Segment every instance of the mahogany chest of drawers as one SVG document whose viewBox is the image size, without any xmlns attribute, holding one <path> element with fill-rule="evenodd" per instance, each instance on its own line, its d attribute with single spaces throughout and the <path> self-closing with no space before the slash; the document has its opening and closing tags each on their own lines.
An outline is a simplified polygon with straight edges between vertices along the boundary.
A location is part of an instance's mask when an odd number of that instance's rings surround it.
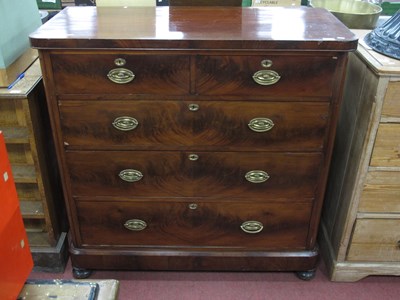
<svg viewBox="0 0 400 300">
<path fill-rule="evenodd" d="M 348 52 L 356 49 L 357 38 L 325 10 L 306 8 L 173 7 L 141 8 L 110 8 L 80 7 L 66 9 L 31 35 L 31 43 L 40 53 L 50 112 L 71 226 L 70 247 L 75 277 L 85 277 L 89 269 L 208 270 L 298 271 L 304 278 L 312 277 L 318 258 L 316 238 L 329 165 Z"/>
</svg>

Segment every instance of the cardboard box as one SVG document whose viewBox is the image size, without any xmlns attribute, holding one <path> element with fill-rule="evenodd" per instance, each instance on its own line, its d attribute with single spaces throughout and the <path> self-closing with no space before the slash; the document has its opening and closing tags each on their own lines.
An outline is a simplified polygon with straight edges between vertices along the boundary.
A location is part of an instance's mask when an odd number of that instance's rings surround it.
<svg viewBox="0 0 400 300">
<path fill-rule="evenodd" d="M 257 7 L 268 6 L 300 6 L 301 4 L 301 0 L 243 0 L 242 5 L 243 6 L 253 6 Z"/>
<path fill-rule="evenodd" d="M 38 52 L 36 49 L 28 48 L 23 54 L 14 61 L 11 65 L 6 68 L 0 70 L 0 87 L 7 87 L 11 85 L 20 75 L 26 71 L 29 67 L 38 57 Z"/>
<path fill-rule="evenodd" d="M 36 0 L 22 0 L 16 1 L 0 0 L 0 83 L 0 87 L 6 87 L 12 83 L 21 73 L 25 71 L 30 64 L 37 58 L 33 53 L 30 49 L 29 34 L 37 29 L 42 24 L 40 14 L 37 5 Z"/>
</svg>

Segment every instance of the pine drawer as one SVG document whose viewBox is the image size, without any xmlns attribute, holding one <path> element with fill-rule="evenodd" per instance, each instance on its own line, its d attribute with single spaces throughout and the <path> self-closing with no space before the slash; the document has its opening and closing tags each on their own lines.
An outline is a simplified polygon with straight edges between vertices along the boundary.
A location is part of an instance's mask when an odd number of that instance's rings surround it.
<svg viewBox="0 0 400 300">
<path fill-rule="evenodd" d="M 385 124 L 381 123 L 379 126 L 372 154 L 371 161 L 370 165 L 374 167 L 400 167 L 400 124 L 394 123 L 389 123 Z"/>
<path fill-rule="evenodd" d="M 382 109 L 382 117 L 393 117 L 400 118 L 400 102 L 399 98 L 400 92 L 400 81 L 395 82 L 394 80 L 393 82 L 389 82 L 387 88 L 386 92 Z"/>
<path fill-rule="evenodd" d="M 360 200 L 359 210 L 360 212 L 377 213 L 400 213 L 400 171 L 371 171 L 367 174 Z"/>
<path fill-rule="evenodd" d="M 382 261 L 389 262 L 391 261 L 396 262 L 400 261 L 400 219 L 357 219 L 349 250 L 347 257 L 349 261 Z"/>
</svg>

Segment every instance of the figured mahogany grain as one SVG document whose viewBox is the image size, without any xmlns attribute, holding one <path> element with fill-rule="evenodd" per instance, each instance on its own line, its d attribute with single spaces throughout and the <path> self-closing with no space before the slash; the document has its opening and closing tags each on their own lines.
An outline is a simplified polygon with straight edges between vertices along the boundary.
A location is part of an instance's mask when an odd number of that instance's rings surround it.
<svg viewBox="0 0 400 300">
<path fill-rule="evenodd" d="M 189 61 L 189 57 L 180 55 L 136 55 L 121 53 L 106 53 L 102 52 L 96 53 L 85 54 L 74 52 L 59 54 L 52 54 L 52 68 L 54 73 L 55 87 L 58 94 L 94 94 L 98 93 L 115 94 L 149 94 L 172 95 L 183 95 L 189 92 Z M 132 82 L 125 84 L 121 84 L 115 83 L 108 79 L 107 75 L 111 70 L 117 68 L 124 68 L 132 71 L 135 76 Z M 117 66 L 114 61 L 119 58 L 124 59 L 127 63 L 122 66 Z"/>
<path fill-rule="evenodd" d="M 250 205 L 241 202 L 237 203 L 198 202 L 196 210 L 189 208 L 190 202 L 181 202 L 159 201 L 150 203 L 146 202 L 102 202 L 100 206 L 98 203 L 80 202 L 78 206 L 78 215 L 83 246 L 98 245 L 105 245 L 135 247 L 155 247 L 160 246 L 189 247 L 218 247 L 234 248 L 238 250 L 247 248 L 269 250 L 305 249 L 308 230 L 308 224 L 311 211 L 311 203 L 293 203 L 289 205 L 282 203 L 265 204 L 261 203 Z M 261 222 L 264 227 L 260 233 L 246 233 L 240 229 L 242 222 L 253 220 Z M 131 219 L 139 219 L 146 222 L 147 227 L 140 231 L 131 231 L 124 227 L 124 223 Z"/>
<path fill-rule="evenodd" d="M 261 95 L 265 97 L 271 96 L 276 97 L 290 97 L 294 98 L 303 96 L 322 97 L 327 97 L 331 96 L 334 77 L 334 71 L 338 62 L 337 57 L 328 56 L 306 55 L 297 55 L 292 52 L 290 56 L 274 52 L 261 55 L 242 56 L 228 55 L 224 56 L 220 55 L 215 55 L 201 56 L 196 59 L 196 93 L 203 95 L 238 95 L 249 98 L 254 95 Z M 272 70 L 278 73 L 280 77 L 279 81 L 275 84 L 268 86 L 256 84 L 253 79 L 253 74 L 260 70 Z M 260 64 L 265 60 L 269 60 L 273 64 L 269 67 L 264 67 Z"/>
<path fill-rule="evenodd" d="M 253 199 L 260 201 L 282 200 L 287 202 L 302 201 L 311 201 L 315 196 L 315 191 L 319 178 L 322 160 L 322 155 L 318 153 L 310 153 L 216 152 L 195 152 L 199 157 L 197 161 L 190 161 L 189 156 L 192 152 L 166 151 L 72 151 L 66 153 L 70 179 L 72 195 L 76 197 L 117 197 L 126 199 L 130 197 L 148 197 L 149 201 L 158 197 L 202 197 L 225 198 L 229 200 L 234 198 Z M 246 173 L 253 170 L 263 170 L 271 176 L 265 183 L 250 183 L 245 178 Z M 125 182 L 117 175 L 124 169 L 134 169 L 140 171 L 144 177 L 138 182 Z"/>
<path fill-rule="evenodd" d="M 169 149 L 186 148 L 191 147 L 197 150 L 222 147 L 237 151 L 320 151 L 326 143 L 324 139 L 328 125 L 329 103 L 325 102 L 266 102 L 252 101 L 236 101 L 232 102 L 218 101 L 163 101 L 159 100 L 147 101 L 130 100 L 124 101 L 111 100 L 103 101 L 60 101 L 60 116 L 62 124 L 64 141 L 68 149 L 125 149 Z M 251 120 L 259 117 L 270 118 L 274 123 L 272 129 L 265 132 L 256 132 L 251 130 L 248 125 Z M 112 124 L 115 119 L 122 116 L 128 116 L 136 119 L 139 123 L 137 127 L 130 131 L 119 131 Z M 193 103 L 198 104 L 200 109 L 196 112 L 190 111 L 188 106 Z"/>
</svg>

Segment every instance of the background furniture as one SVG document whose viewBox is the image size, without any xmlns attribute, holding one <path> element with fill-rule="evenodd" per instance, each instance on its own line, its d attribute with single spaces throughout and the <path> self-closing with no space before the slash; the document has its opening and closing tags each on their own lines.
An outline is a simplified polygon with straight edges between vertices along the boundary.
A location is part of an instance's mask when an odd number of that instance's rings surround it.
<svg viewBox="0 0 400 300">
<path fill-rule="evenodd" d="M 281 10 L 266 8 L 215 7 L 97 8 L 70 7 L 56 16 L 31 36 L 32 45 L 40 50 L 48 104 L 71 227 L 71 255 L 75 277 L 86 277 L 89 269 L 208 270 L 299 271 L 303 279 L 312 278 L 318 259 L 316 238 L 336 124 L 347 54 L 355 49 L 357 40 L 353 34 L 327 11 L 302 7 Z M 286 30 L 281 24 L 290 18 L 294 25 Z"/>
<path fill-rule="evenodd" d="M 66 246 L 66 232 L 67 228 L 65 211 L 57 166 L 55 162 L 54 145 L 51 133 L 46 105 L 39 60 L 37 60 L 25 73 L 25 77 L 18 82 L 12 89 L 0 88 L 0 130 L 3 132 L 19 199 L 19 203 L 24 221 L 25 228 L 27 232 L 36 269 L 42 269 L 52 271 L 63 271 L 67 257 Z"/>
<path fill-rule="evenodd" d="M 364 43 L 360 43 L 357 52 L 350 57 L 343 103 L 336 138 L 331 169 L 322 218 L 322 228 L 320 242 L 332 281 L 355 281 L 369 275 L 400 275 L 400 105 L 400 61 L 379 54 L 368 48 Z M 356 31 L 362 38 L 368 31 Z"/>
</svg>

